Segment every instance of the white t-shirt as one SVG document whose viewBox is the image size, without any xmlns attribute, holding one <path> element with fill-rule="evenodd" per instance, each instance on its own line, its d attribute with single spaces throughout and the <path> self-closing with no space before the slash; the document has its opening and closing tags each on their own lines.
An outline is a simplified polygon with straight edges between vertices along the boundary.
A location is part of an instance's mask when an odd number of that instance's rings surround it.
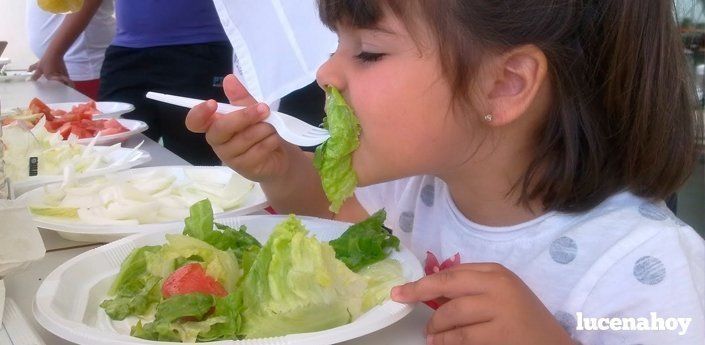
<svg viewBox="0 0 705 345">
<path fill-rule="evenodd" d="M 690 227 L 678 219 L 662 203 L 653 203 L 626 192 L 614 195 L 589 212 L 574 214 L 552 212 L 525 223 L 508 227 L 490 227 L 474 223 L 463 216 L 456 207 L 444 182 L 431 176 L 419 176 L 357 189 L 355 196 L 370 214 L 384 207 L 388 213 L 386 224 L 423 263 L 427 251 L 433 252 L 440 262 L 459 252 L 462 263 L 483 262 L 498 262 L 514 272 L 525 282 L 576 340 L 586 344 L 705 344 L 705 241 Z M 677 335 L 681 330 L 644 331 L 584 330 L 589 318 L 633 318 L 635 322 L 651 321 L 653 316 L 655 326 L 660 326 L 659 317 L 668 327 L 669 318 L 691 318 L 685 335 Z M 625 328 L 634 326 L 621 320 L 613 322 L 625 322 Z M 593 329 L 592 324 L 587 323 L 588 329 Z"/>
<path fill-rule="evenodd" d="M 114 0 L 104 0 L 88 25 L 65 54 L 64 59 L 70 79 L 74 81 L 81 81 L 97 79 L 100 77 L 100 72 L 106 49 L 111 42 L 115 34 Z M 49 13 L 39 8 L 35 1 L 27 1 L 26 13 L 29 44 L 34 54 L 39 58 L 43 56 L 54 34 L 63 21 L 66 15 Z"/>
</svg>

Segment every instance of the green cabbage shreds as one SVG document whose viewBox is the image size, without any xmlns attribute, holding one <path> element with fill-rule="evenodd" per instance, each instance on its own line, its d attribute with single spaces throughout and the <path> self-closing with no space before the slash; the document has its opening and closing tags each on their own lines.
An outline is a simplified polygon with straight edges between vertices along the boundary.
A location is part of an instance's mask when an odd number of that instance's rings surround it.
<svg viewBox="0 0 705 345">
<path fill-rule="evenodd" d="M 326 116 L 323 123 L 324 127 L 330 131 L 330 138 L 316 149 L 313 163 L 321 177 L 322 185 L 327 198 L 331 202 L 330 211 L 337 213 L 342 205 L 343 201 L 352 195 L 357 184 L 357 177 L 352 167 L 352 153 L 358 148 L 360 129 L 359 121 L 338 90 L 333 87 L 327 87 L 325 108 Z"/>
</svg>

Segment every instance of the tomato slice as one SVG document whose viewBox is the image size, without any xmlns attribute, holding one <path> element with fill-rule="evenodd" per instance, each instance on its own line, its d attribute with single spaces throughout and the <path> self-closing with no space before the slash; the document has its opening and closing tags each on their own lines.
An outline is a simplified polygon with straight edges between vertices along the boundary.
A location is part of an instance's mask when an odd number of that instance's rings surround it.
<svg viewBox="0 0 705 345">
<path fill-rule="evenodd" d="M 193 293 L 203 293 L 222 297 L 228 294 L 221 284 L 210 276 L 207 276 L 202 266 L 197 263 L 191 263 L 181 267 L 172 273 L 164 282 L 162 286 L 162 294 L 164 298 L 168 298 L 174 295 L 179 295 Z"/>
<path fill-rule="evenodd" d="M 57 130 L 60 134 L 64 140 L 67 139 L 71 132 L 72 128 L 72 126 L 70 122 L 65 122 L 67 123 L 63 123 Z"/>
<path fill-rule="evenodd" d="M 48 121 L 52 121 L 54 117 L 51 113 L 51 109 L 43 102 L 39 99 L 35 97 L 30 102 L 28 107 L 32 114 L 41 113 L 43 113 Z"/>
</svg>

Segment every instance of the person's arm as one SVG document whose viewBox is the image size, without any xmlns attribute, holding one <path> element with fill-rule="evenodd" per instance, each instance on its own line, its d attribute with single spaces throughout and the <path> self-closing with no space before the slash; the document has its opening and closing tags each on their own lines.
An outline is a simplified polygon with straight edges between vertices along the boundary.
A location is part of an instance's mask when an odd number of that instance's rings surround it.
<svg viewBox="0 0 705 345">
<path fill-rule="evenodd" d="M 32 79 L 35 80 L 44 75 L 47 79 L 58 80 L 67 84 L 71 83 L 63 58 L 65 54 L 75 41 L 88 25 L 102 3 L 103 0 L 84 0 L 84 4 L 80 11 L 66 15 L 66 16 L 52 38 L 45 52 L 38 62 L 30 66 L 29 70 L 34 72 Z"/>
<path fill-rule="evenodd" d="M 314 167 L 313 162 L 313 152 L 299 152 L 301 159 L 291 159 L 288 177 L 278 179 L 276 182 L 269 182 L 261 183 L 261 187 L 265 193 L 270 204 L 278 213 L 293 213 L 356 223 L 365 219 L 369 216 L 354 196 L 345 201 L 339 212 L 335 214 L 329 210 L 330 203 L 327 199 L 322 187 L 320 177 Z"/>
</svg>

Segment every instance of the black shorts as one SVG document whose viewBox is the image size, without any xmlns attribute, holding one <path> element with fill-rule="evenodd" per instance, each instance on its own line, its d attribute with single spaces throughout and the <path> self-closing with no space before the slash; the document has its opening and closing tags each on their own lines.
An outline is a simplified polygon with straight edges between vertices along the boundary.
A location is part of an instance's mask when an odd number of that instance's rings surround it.
<svg viewBox="0 0 705 345">
<path fill-rule="evenodd" d="M 155 101 L 145 98 L 147 91 L 153 91 L 201 99 L 214 99 L 220 102 L 227 102 L 221 83 L 223 77 L 232 72 L 232 48 L 229 42 L 215 42 L 211 43 L 152 47 L 146 48 L 129 48 L 117 46 L 108 47 L 101 71 L 99 101 L 118 101 L 132 103 L 136 109 L 123 117 L 145 121 L 150 127 L 144 134 L 156 141 L 162 138 L 165 147 L 194 165 L 221 165 L 220 161 L 206 141 L 204 135 L 190 132 L 185 126 L 184 122 L 188 109 Z"/>
</svg>

